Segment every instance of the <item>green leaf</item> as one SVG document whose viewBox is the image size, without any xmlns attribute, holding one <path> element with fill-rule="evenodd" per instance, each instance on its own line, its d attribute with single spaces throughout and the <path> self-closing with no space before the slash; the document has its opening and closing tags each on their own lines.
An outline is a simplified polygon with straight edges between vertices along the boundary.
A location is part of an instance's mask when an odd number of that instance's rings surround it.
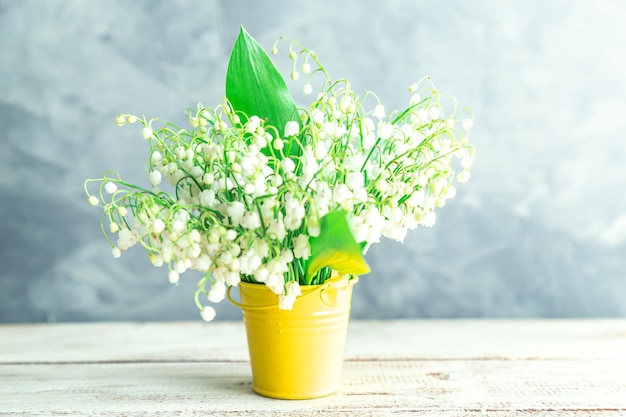
<svg viewBox="0 0 626 417">
<path fill-rule="evenodd" d="M 241 27 L 239 35 L 232 50 L 226 76 L 226 97 L 230 102 L 235 110 L 244 112 L 248 116 L 255 115 L 263 119 L 276 128 L 281 136 L 287 122 L 294 120 L 299 122 L 299 117 L 296 105 L 280 73 L 260 44 Z"/>
<path fill-rule="evenodd" d="M 371 270 L 362 255 L 361 247 L 354 238 L 348 222 L 348 213 L 344 210 L 341 210 L 329 213 L 320 219 L 320 234 L 316 237 L 311 237 L 309 241 L 311 249 L 311 255 L 307 261 L 306 266 L 306 270 L 307 282 L 310 282 L 317 271 L 324 267 L 329 267 L 341 273 L 356 275 L 366 274 Z"/>
</svg>

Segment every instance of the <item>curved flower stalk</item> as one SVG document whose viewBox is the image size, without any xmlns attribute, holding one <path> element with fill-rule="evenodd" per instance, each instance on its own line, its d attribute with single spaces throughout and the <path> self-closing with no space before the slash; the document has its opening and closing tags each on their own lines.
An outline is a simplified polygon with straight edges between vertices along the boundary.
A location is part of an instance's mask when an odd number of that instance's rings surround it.
<svg viewBox="0 0 626 417">
<path fill-rule="evenodd" d="M 410 87 L 407 108 L 387 114 L 377 97 L 370 91 L 359 97 L 345 80 L 333 81 L 314 53 L 291 40 L 288 53 L 293 61 L 292 81 L 303 75 L 303 91 L 310 94 L 316 81 L 322 83 L 317 96 L 308 107 L 297 110 L 283 89 L 284 81 L 258 44 L 242 29 L 232 54 L 227 79 L 227 98 L 213 108 L 199 105 L 188 113 L 190 127 L 182 128 L 166 122 L 129 115 L 118 115 L 117 124 L 141 124 L 141 134 L 151 147 L 147 163 L 150 188 L 124 182 L 116 172 L 107 172 L 102 178 L 86 181 L 85 188 L 90 203 L 104 208 L 101 226 L 115 257 L 136 244 L 142 245 L 155 267 L 167 266 L 169 281 L 175 284 L 187 269 L 203 273 L 194 297 L 204 319 L 212 319 L 216 312 L 202 301 L 220 302 L 225 296 L 227 286 L 236 286 L 240 281 L 263 283 L 279 296 L 279 308 L 291 309 L 300 292 L 300 286 L 321 284 L 330 278 L 332 269 L 355 275 L 370 272 L 361 254 L 384 236 L 402 242 L 408 231 L 420 225 L 431 227 L 436 221 L 435 209 L 455 195 L 454 181 L 467 182 L 475 154 L 468 137 L 473 118 L 457 116 L 455 99 L 452 114 L 445 115 L 441 97 L 428 78 Z M 98 192 L 92 194 L 87 186 L 99 184 Z M 258 101 L 258 94 L 270 99 Z"/>
</svg>

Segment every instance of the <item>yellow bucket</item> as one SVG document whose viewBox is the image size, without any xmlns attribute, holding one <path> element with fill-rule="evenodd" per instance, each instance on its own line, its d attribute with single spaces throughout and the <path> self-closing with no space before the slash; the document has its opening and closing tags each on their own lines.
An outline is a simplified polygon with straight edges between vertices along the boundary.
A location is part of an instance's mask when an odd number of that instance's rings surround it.
<svg viewBox="0 0 626 417">
<path fill-rule="evenodd" d="M 332 278 L 322 285 L 301 287 L 302 295 L 297 298 L 291 311 L 278 309 L 278 298 L 269 288 L 262 284 L 239 283 L 241 303 L 237 303 L 228 295 L 231 302 L 242 308 L 243 319 L 245 324 L 252 372 L 252 389 L 260 395 L 282 399 L 307 399 L 325 396 L 334 393 L 340 388 L 347 330 L 351 305 L 352 287 L 358 278 L 350 280 L 346 275 Z"/>
</svg>

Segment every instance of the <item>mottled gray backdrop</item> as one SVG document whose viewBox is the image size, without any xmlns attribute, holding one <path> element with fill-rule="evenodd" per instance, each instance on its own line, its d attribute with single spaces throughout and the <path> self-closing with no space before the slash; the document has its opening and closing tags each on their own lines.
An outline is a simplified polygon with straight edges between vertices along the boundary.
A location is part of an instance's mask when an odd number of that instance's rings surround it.
<svg viewBox="0 0 626 417">
<path fill-rule="evenodd" d="M 438 215 L 436 227 L 411 232 L 404 245 L 386 241 L 372 248 L 367 256 L 373 270 L 357 284 L 352 316 L 362 318 L 431 317 L 573 317 L 626 316 L 626 3 L 619 1 L 414 1 L 159 1 L 0 0 L 0 322 L 100 320 L 159 320 L 200 319 L 191 298 L 197 276 L 184 275 L 180 286 L 167 284 L 166 270 L 152 268 L 139 247 L 114 260 L 97 227 L 101 212 L 87 204 L 82 188 L 83 180 L 115 168 L 127 179 L 147 183 L 142 170 L 147 150 L 137 127 L 118 128 L 113 121 L 117 112 L 135 113 L 183 122 L 183 111 L 200 101 L 214 106 L 221 99 L 228 56 L 241 23 L 268 50 L 279 35 L 290 35 L 316 51 L 334 78 L 348 78 L 356 90 L 375 90 L 389 109 L 405 105 L 407 85 L 429 74 L 440 91 L 457 96 L 461 106 L 472 106 L 476 114 L 473 138 L 478 152 L 473 177 Z M 240 312 L 225 302 L 218 306 L 218 318 L 239 318 Z"/>
</svg>

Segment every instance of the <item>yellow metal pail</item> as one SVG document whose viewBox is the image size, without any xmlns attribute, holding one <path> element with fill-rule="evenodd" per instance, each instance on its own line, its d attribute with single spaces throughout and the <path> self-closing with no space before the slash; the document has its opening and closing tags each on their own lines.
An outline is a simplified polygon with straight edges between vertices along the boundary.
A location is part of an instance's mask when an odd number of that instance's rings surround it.
<svg viewBox="0 0 626 417">
<path fill-rule="evenodd" d="M 321 286 L 301 286 L 302 295 L 297 298 L 292 310 L 288 311 L 278 309 L 277 296 L 263 284 L 239 283 L 241 303 L 233 302 L 242 308 L 243 317 L 246 328 L 249 352 L 252 371 L 252 390 L 264 396 L 282 399 L 307 399 L 320 397 L 332 394 L 340 388 L 347 330 L 351 305 L 352 287 L 357 279 L 349 280 L 347 275 L 331 279 Z"/>
</svg>

